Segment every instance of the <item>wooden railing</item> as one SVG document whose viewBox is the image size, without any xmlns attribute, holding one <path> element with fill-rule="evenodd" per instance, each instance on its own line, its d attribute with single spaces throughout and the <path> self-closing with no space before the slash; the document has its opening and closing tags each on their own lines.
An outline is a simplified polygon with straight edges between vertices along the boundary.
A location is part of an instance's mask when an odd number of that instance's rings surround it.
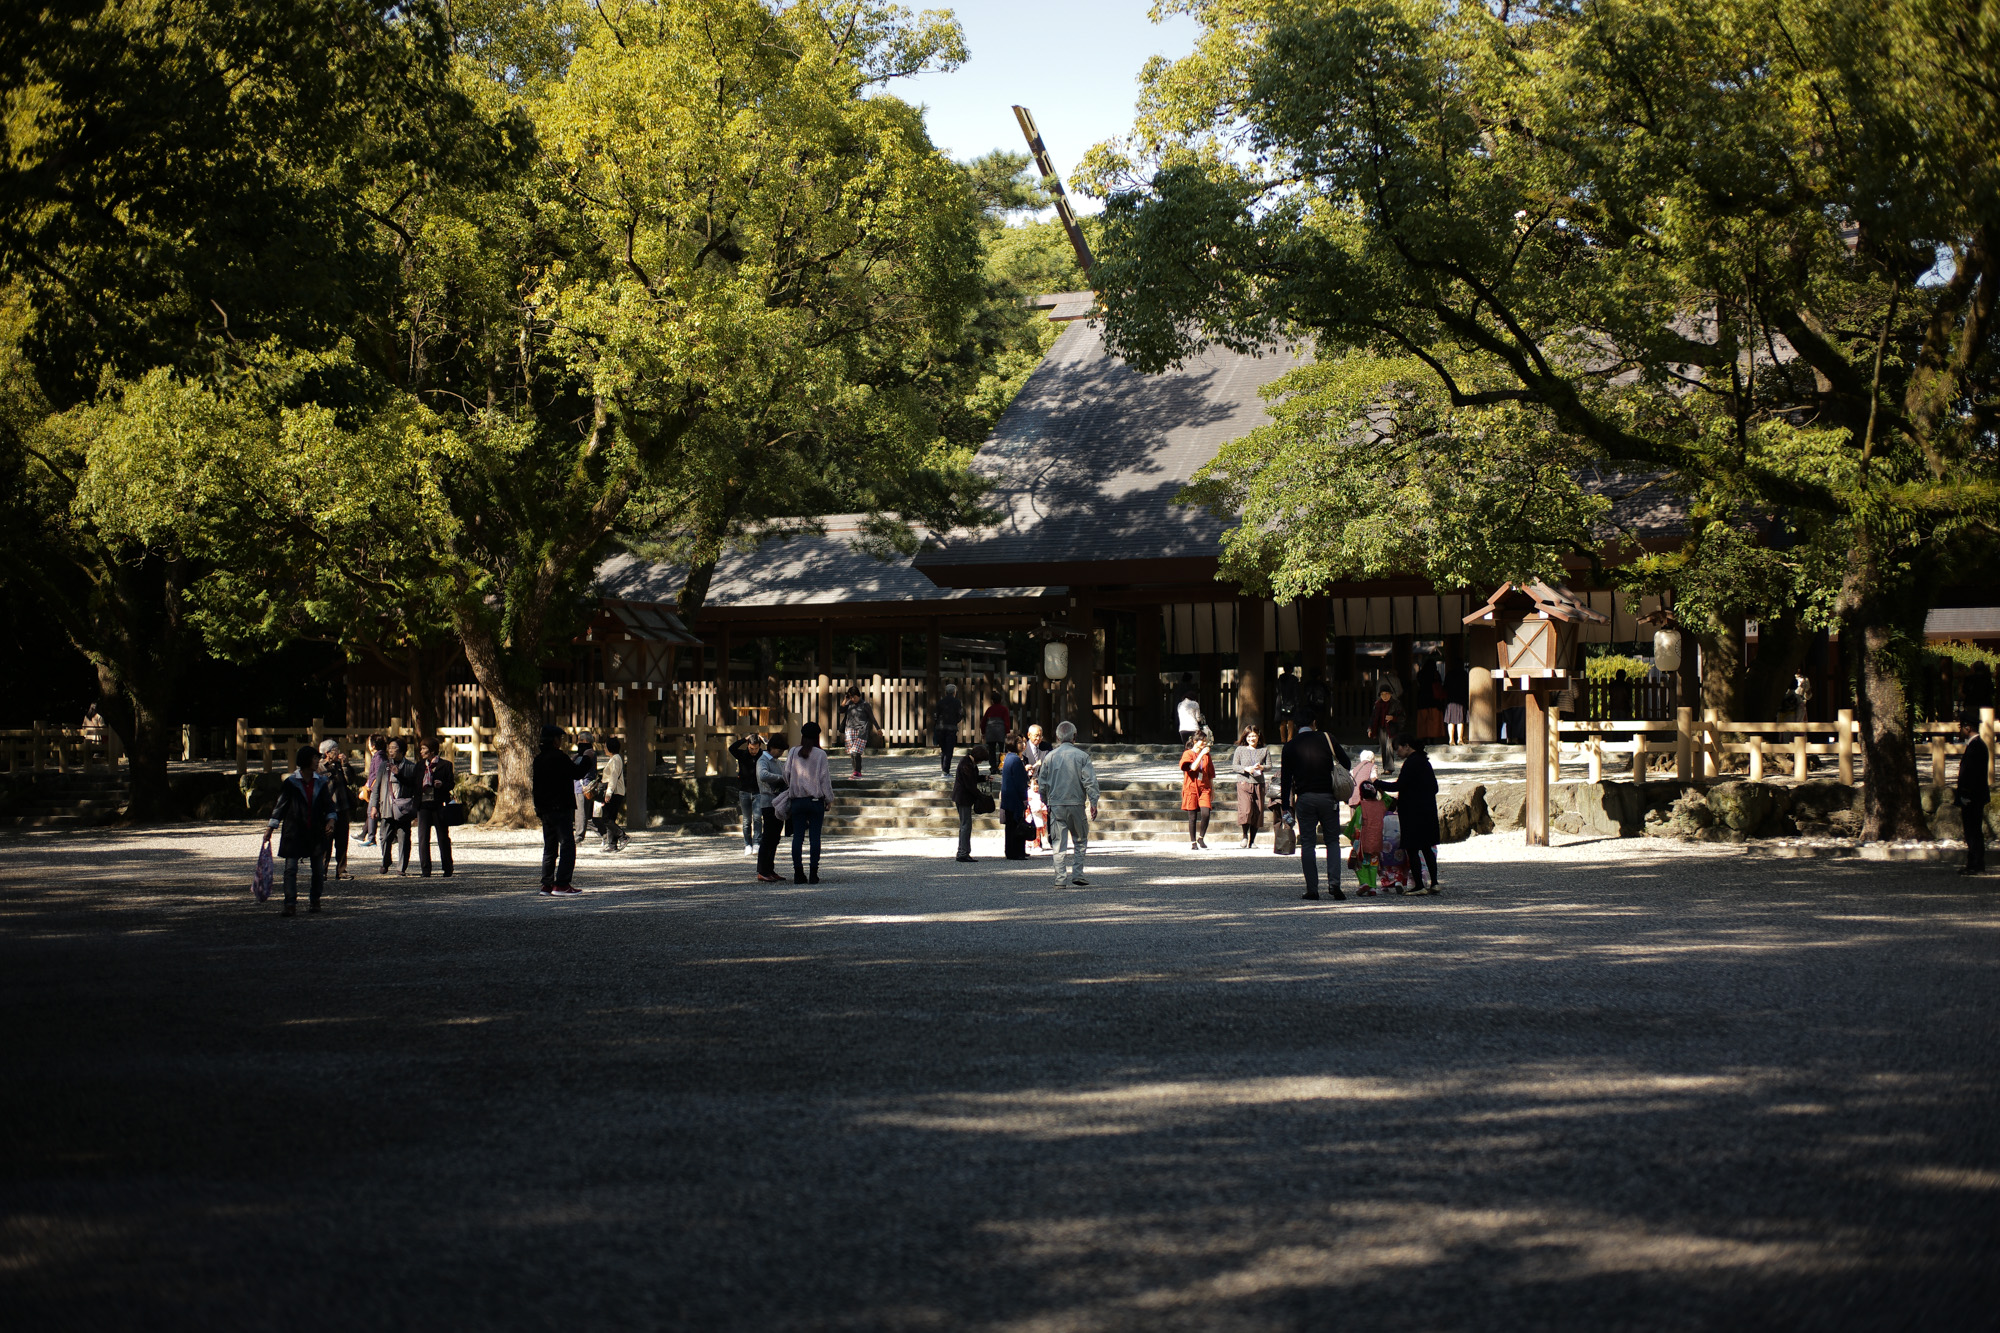
<svg viewBox="0 0 2000 1333">
<path fill-rule="evenodd" d="M 1751 781 L 1763 781 L 1767 768 L 1782 770 L 1796 781 L 1806 776 L 1813 756 L 1834 756 L 1840 782 L 1853 783 L 1855 755 L 1861 744 L 1861 725 L 1850 710 L 1840 709 L 1833 723 L 1737 722 L 1719 719 L 1711 709 L 1697 722 L 1691 708 L 1681 708 L 1673 721 L 1580 721 L 1564 719 L 1552 709 L 1549 762 L 1552 779 L 1558 774 L 1565 740 L 1576 738 L 1572 747 L 1587 763 L 1588 781 L 1601 781 L 1606 754 L 1630 753 L 1633 780 L 1670 776 L 1678 780 L 1719 776 L 1735 770 L 1735 756 L 1745 756 L 1745 773 Z M 1951 758 L 1963 754 L 1965 745 L 1956 722 L 1917 724 L 1914 730 L 1929 759 L 1931 783 L 1943 784 Z M 1979 735 L 1987 744 L 1989 781 L 2000 768 L 2000 755 L 1995 754 L 1995 709 L 1980 709 Z"/>
</svg>

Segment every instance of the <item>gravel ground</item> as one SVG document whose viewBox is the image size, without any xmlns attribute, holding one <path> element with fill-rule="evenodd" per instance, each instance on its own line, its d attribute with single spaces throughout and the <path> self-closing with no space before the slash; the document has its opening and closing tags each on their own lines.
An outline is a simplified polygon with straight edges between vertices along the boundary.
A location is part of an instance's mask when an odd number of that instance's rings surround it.
<svg viewBox="0 0 2000 1333">
<path fill-rule="evenodd" d="M 1296 864 L 1259 854 L 1110 847 L 1093 863 L 1090 889 L 1054 890 L 1045 863 L 956 865 L 943 840 L 841 845 L 820 886 L 759 888 L 729 839 L 645 838 L 620 857 L 586 856 L 572 901 L 533 893 L 535 847 L 521 835 L 462 835 L 459 876 L 343 882 L 324 916 L 283 920 L 247 893 L 254 832 L 192 825 L 167 831 L 32 835 L 0 843 L 0 990 L 7 1052 L 0 1087 L 0 1323 L 10 1329 L 596 1328 L 1134 1330 L 1993 1327 L 2000 1289 L 1999 881 L 1964 881 L 1935 866 L 1770 861 L 1733 849 L 1574 841 L 1544 853 L 1503 834 L 1447 849 L 1443 897 L 1300 904 Z"/>
</svg>

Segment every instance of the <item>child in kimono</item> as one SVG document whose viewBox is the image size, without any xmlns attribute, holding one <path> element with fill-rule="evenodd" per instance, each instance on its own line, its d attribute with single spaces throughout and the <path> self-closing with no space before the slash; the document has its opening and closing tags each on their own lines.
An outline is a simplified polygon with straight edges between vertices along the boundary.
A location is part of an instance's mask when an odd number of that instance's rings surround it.
<svg viewBox="0 0 2000 1333">
<path fill-rule="evenodd" d="M 1383 839 L 1383 823 L 1387 812 L 1385 801 L 1373 782 L 1360 783 L 1355 790 L 1354 811 L 1347 828 L 1351 844 L 1349 864 L 1355 871 L 1360 896 L 1378 896 L 1378 881 Z"/>
<path fill-rule="evenodd" d="M 1031 850 L 1040 851 L 1048 850 L 1045 844 L 1049 820 L 1048 807 L 1039 790 L 1038 782 L 1031 778 L 1029 784 L 1027 800 L 1029 815 L 1033 825 L 1035 839 Z"/>
<path fill-rule="evenodd" d="M 1409 871 L 1408 856 L 1401 844 L 1401 819 L 1394 809 L 1395 797 L 1386 795 L 1382 798 L 1388 809 L 1382 820 L 1381 847 L 1378 859 L 1377 887 L 1385 895 L 1391 891 L 1401 894 L 1406 891 Z"/>
</svg>

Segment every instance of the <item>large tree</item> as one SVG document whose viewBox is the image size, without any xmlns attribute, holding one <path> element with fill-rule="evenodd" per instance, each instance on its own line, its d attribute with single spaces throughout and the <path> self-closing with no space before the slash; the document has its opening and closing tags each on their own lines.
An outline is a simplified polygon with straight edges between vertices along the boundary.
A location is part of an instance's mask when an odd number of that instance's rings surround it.
<svg viewBox="0 0 2000 1333">
<path fill-rule="evenodd" d="M 97 670 L 101 709 L 128 748 L 135 816 L 162 812 L 179 685 L 198 643 L 187 595 L 210 567 L 195 535 L 216 509 L 153 523 L 141 496 L 118 496 L 92 476 L 98 466 L 213 408 L 237 422 L 235 408 L 178 396 L 173 383 L 258 388 L 273 346 L 304 354 L 338 351 L 358 312 L 383 299 L 395 279 L 364 197 L 382 176 L 450 173 L 486 152 L 449 80 L 449 45 L 440 5 L 386 0 L 201 0 L 155 5 L 106 0 L 57 0 L 11 10 L 0 43 L 0 276 L 6 280 L 5 401 L 0 409 L 0 467 L 12 536 L 0 549 L 7 576 L 34 590 Z M 308 396 L 343 399 L 354 389 L 338 358 L 299 383 Z"/>
<path fill-rule="evenodd" d="M 522 171 L 494 188 L 418 187 L 379 200 L 384 241 L 401 264 L 401 297 L 390 318 L 361 325 L 355 355 L 421 411 L 405 437 L 432 477 L 441 504 L 433 522 L 408 534 L 441 571 L 451 620 L 499 724 L 500 822 L 532 819 L 528 771 L 541 721 L 539 693 L 545 656 L 575 633 L 600 559 L 635 502 L 678 516 L 700 553 L 773 475 L 782 480 L 795 440 L 850 437 L 908 448 L 906 364 L 921 363 L 930 342 L 951 346 L 974 287 L 975 242 L 961 174 L 928 143 L 919 110 L 880 90 L 884 82 L 962 57 L 957 30 L 947 19 L 854 2 L 773 6 L 748 0 L 668 1 L 500 7 L 506 24 L 461 35 L 461 79 L 495 123 L 516 114 L 529 125 L 534 149 Z M 831 453 L 821 466 L 861 467 L 868 457 Z"/>
<path fill-rule="evenodd" d="M 1585 465 L 1651 475 L 1695 512 L 1744 530 L 1755 520 L 1830 541 L 1842 560 L 1834 609 L 1859 667 L 1871 837 L 1922 835 L 1904 668 L 1929 581 L 1991 535 L 1995 515 L 1996 289 L 2000 289 L 2000 105 L 1990 87 L 2000 39 L 1972 0 L 1856 8 L 1819 0 L 1609 0 L 1547 7 L 1406 0 L 1229 0 L 1188 6 L 1205 28 L 1192 56 L 1150 68 L 1134 141 L 1094 152 L 1088 169 L 1109 203 L 1096 277 L 1114 345 L 1142 367 L 1167 364 L 1211 337 L 1240 347 L 1275 338 L 1310 338 L 1338 380 L 1317 451 L 1226 451 L 1208 497 L 1247 519 L 1235 540 L 1299 588 L 1314 582 L 1300 562 L 1324 530 L 1302 523 L 1328 470 L 1369 468 L 1428 431 L 1449 441 L 1436 458 L 1487 489 L 1474 506 L 1444 494 L 1434 514 L 1464 550 L 1512 491 L 1580 509 L 1562 477 Z M 1520 573 L 1547 571 L 1576 528 L 1524 548 Z M 1377 466 L 1377 484 L 1410 484 Z"/>
</svg>

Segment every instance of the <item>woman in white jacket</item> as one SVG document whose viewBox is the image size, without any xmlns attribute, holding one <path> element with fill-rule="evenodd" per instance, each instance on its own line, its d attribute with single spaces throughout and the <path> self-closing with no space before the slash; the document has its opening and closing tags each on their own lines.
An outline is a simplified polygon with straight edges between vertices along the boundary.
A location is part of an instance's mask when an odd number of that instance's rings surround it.
<svg viewBox="0 0 2000 1333">
<path fill-rule="evenodd" d="M 792 854 L 795 884 L 820 883 L 818 871 L 824 815 L 833 798 L 827 754 L 818 744 L 821 730 L 816 722 L 807 722 L 800 729 L 801 744 L 790 751 L 786 761 L 787 790 L 789 799 L 786 817 L 792 832 Z M 802 844 L 810 836 L 810 872 L 802 853 Z"/>
<path fill-rule="evenodd" d="M 612 852 L 619 850 L 627 839 L 619 822 L 625 809 L 627 796 L 626 773 L 626 760 L 622 753 L 622 741 L 615 737 L 605 739 L 604 744 L 609 756 L 598 776 L 604 785 L 605 796 L 596 822 L 603 851 Z"/>
</svg>

